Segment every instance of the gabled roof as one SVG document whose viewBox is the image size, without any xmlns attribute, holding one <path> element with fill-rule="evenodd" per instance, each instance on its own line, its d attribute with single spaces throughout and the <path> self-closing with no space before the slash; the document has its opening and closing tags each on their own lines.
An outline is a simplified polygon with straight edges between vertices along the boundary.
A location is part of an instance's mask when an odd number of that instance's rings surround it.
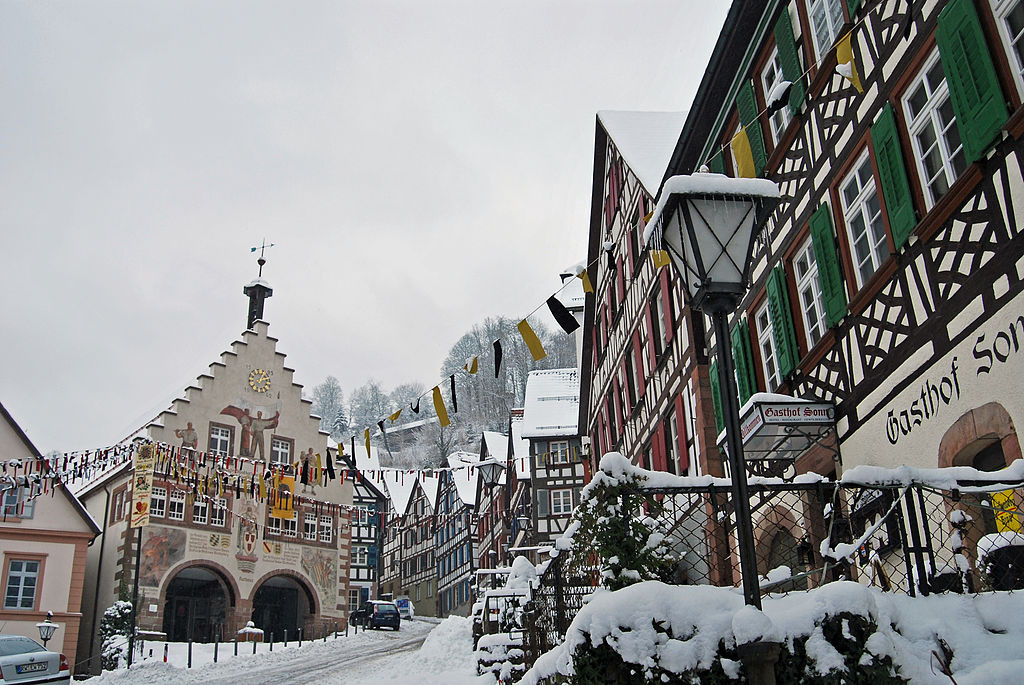
<svg viewBox="0 0 1024 685">
<path fill-rule="evenodd" d="M 514 417 L 511 424 L 513 452 L 513 459 L 515 463 L 517 478 L 522 480 L 531 478 L 531 461 L 529 451 L 529 441 L 522 437 L 523 425 L 523 417 Z"/>
<path fill-rule="evenodd" d="M 670 158 L 681 133 L 686 116 L 686 112 L 599 111 L 598 120 L 609 136 L 628 167 L 632 170 L 649 194 L 657 195 Z"/>
<path fill-rule="evenodd" d="M 431 509 L 436 510 L 438 493 L 440 486 L 440 476 L 436 474 L 420 471 L 418 477 L 420 486 L 424 492 Z"/>
<path fill-rule="evenodd" d="M 466 464 L 474 464 L 480 461 L 480 455 L 469 452 L 455 452 L 448 456 L 447 461 L 452 470 L 450 474 L 460 500 L 467 506 L 475 506 L 477 489 L 478 471 L 474 468 L 466 468 Z"/>
<path fill-rule="evenodd" d="M 24 445 L 28 452 L 40 462 L 47 472 L 50 470 L 49 465 L 38 450 L 4 406 L 0 402 L 0 415 L 8 424 L 15 434 Z M 69 489 L 66 484 L 60 482 L 54 485 L 68 500 L 76 511 L 94 534 L 99 536 L 101 529 L 79 500 Z"/>
<path fill-rule="evenodd" d="M 528 376 L 525 397 L 522 437 L 529 438 L 571 436 L 577 435 L 578 429 L 580 397 L 579 374 L 576 368 L 533 371 Z"/>
<path fill-rule="evenodd" d="M 482 444 L 486 448 L 487 456 L 492 458 L 503 459 L 507 456 L 508 450 L 508 436 L 494 431 L 484 431 L 482 435 Z"/>
<path fill-rule="evenodd" d="M 395 470 L 383 470 L 382 476 L 387 493 L 397 515 L 402 516 L 406 514 L 412 495 L 417 483 L 416 475 Z"/>
</svg>

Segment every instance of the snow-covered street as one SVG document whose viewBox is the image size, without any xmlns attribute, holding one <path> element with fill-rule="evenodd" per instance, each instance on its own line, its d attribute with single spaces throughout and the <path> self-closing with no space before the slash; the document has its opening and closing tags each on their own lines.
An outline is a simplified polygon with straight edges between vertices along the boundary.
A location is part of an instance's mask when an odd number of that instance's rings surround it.
<svg viewBox="0 0 1024 685">
<path fill-rule="evenodd" d="M 494 683 L 494 678 L 477 676 L 472 647 L 471 620 L 459 617 L 451 617 L 439 624 L 422 621 L 406 621 L 399 632 L 381 631 L 363 631 L 323 642 L 305 642 L 301 648 L 294 642 L 286 648 L 276 644 L 273 652 L 266 651 L 266 645 L 259 645 L 256 656 L 240 644 L 238 657 L 233 656 L 233 644 L 220 645 L 218 663 L 212 663 L 212 645 L 195 645 L 193 651 L 193 669 L 187 669 L 181 645 L 173 645 L 168 663 L 162 662 L 162 650 L 154 649 L 154 656 L 127 670 L 106 673 L 91 681 L 98 685 L 140 683 L 151 685 L 185 685 L 189 683 L 224 685 L 292 682 L 328 685 L 364 685 L 383 682 L 414 685 L 442 684 L 451 685 L 488 685 Z"/>
</svg>

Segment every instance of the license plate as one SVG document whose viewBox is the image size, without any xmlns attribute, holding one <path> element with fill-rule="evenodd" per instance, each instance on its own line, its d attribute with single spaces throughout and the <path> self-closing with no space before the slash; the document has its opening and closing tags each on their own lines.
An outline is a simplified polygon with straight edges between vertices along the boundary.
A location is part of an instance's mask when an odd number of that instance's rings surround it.
<svg viewBox="0 0 1024 685">
<path fill-rule="evenodd" d="M 45 662 L 38 662 L 36 663 L 22 664 L 16 666 L 16 672 L 19 674 L 43 671 L 47 670 L 48 664 Z"/>
</svg>

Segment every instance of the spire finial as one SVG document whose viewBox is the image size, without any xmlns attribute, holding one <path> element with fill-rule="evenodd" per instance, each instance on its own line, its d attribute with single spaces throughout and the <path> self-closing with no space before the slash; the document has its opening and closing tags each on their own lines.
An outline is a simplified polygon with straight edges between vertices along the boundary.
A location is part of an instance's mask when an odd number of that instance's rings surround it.
<svg viewBox="0 0 1024 685">
<path fill-rule="evenodd" d="M 260 251 L 260 255 L 257 261 L 259 268 L 259 272 L 258 277 L 262 278 L 262 269 L 266 262 L 265 256 L 265 250 L 275 246 L 273 243 L 267 244 L 266 238 L 264 238 L 261 245 L 253 247 L 252 246 L 250 251 L 253 252 Z"/>
</svg>

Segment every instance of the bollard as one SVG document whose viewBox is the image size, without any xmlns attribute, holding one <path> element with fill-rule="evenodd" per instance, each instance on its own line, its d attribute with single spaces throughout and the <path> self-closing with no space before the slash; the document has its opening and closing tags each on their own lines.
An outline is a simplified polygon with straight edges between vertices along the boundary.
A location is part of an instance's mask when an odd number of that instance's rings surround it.
<svg viewBox="0 0 1024 685">
<path fill-rule="evenodd" d="M 234 656 L 238 657 L 238 635 L 236 631 L 234 642 Z"/>
<path fill-rule="evenodd" d="M 253 655 L 256 655 L 257 651 L 257 642 L 254 638 L 252 641 L 253 651 L 252 650 Z"/>
<path fill-rule="evenodd" d="M 219 640 L 219 634 L 215 632 L 215 638 L 213 658 L 213 662 L 216 663 L 218 662 Z"/>
<path fill-rule="evenodd" d="M 153 651 L 151 647 L 148 652 L 148 657 L 151 658 L 152 658 L 153 654 Z"/>
<path fill-rule="evenodd" d="M 283 643 L 284 647 L 288 647 L 288 633 L 287 629 L 284 629 L 283 634 L 284 632 Z"/>
<path fill-rule="evenodd" d="M 269 651 L 273 652 L 274 638 L 274 633 L 272 632 L 271 631 L 270 636 Z"/>
<path fill-rule="evenodd" d="M 168 659 L 168 652 L 169 644 L 165 643 L 164 647 L 163 660 L 164 663 L 167 663 Z"/>
<path fill-rule="evenodd" d="M 187 667 L 190 668 L 192 667 L 192 641 L 193 640 L 189 639 L 188 644 L 188 654 Z"/>
<path fill-rule="evenodd" d="M 297 628 L 298 634 L 298 644 L 300 648 L 302 645 L 302 636 L 303 632 L 301 627 Z"/>
</svg>

